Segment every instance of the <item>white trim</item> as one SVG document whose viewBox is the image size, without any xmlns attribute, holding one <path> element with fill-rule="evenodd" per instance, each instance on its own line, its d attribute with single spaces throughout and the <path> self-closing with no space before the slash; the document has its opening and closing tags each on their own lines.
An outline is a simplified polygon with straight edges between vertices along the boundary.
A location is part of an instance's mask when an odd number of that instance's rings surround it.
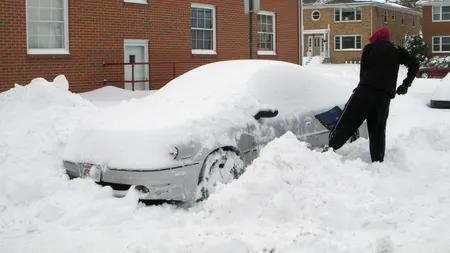
<svg viewBox="0 0 450 253">
<path fill-rule="evenodd" d="M 256 14 L 259 15 L 272 16 L 273 20 L 273 25 L 272 23 L 273 31 L 273 50 L 271 51 L 261 50 L 260 51 L 258 47 L 257 55 L 277 55 L 276 52 L 276 14 L 275 12 L 267 11 L 261 11 Z M 259 33 L 258 29 L 257 31 L 257 35 Z"/>
<path fill-rule="evenodd" d="M 26 12 L 26 42 L 27 54 L 32 55 L 49 55 L 47 54 L 69 55 L 70 53 L 69 40 L 69 17 L 68 0 L 62 0 L 63 2 L 64 14 L 64 48 L 60 48 L 38 49 L 29 49 L 28 36 L 28 0 L 26 0 L 25 6 Z"/>
<path fill-rule="evenodd" d="M 342 7 L 337 7 L 333 8 L 333 19 L 334 23 L 361 23 L 363 18 L 362 10 L 361 6 L 344 6 Z M 354 8 L 355 20 L 342 20 L 342 9 L 345 8 Z M 356 19 L 357 8 L 359 8 L 360 12 L 360 20 Z M 335 13 L 336 9 L 339 9 L 339 19 L 340 20 L 336 21 L 336 15 Z"/>
<path fill-rule="evenodd" d="M 442 7 L 450 7 L 450 2 L 449 5 L 442 5 L 436 6 L 432 6 L 432 14 L 431 12 L 432 18 L 432 22 L 437 22 L 435 23 L 444 22 L 450 22 L 450 19 L 446 20 L 442 20 Z M 435 15 L 434 9 L 435 7 L 439 7 L 440 8 L 439 13 L 439 18 L 437 21 L 434 17 L 434 13 Z"/>
<path fill-rule="evenodd" d="M 125 3 L 129 3 L 142 4 L 148 4 L 148 1 L 146 0 L 124 0 Z"/>
<path fill-rule="evenodd" d="M 321 16 L 321 14 L 319 10 L 315 10 L 311 12 L 311 18 L 313 21 L 317 21 L 320 20 Z M 315 19 L 314 18 L 314 13 L 317 12 L 319 13 L 319 18 Z"/>
<path fill-rule="evenodd" d="M 331 31 L 327 29 L 315 29 L 313 30 L 305 30 L 304 29 L 303 34 L 309 34 L 324 33 L 328 33 Z"/>
<path fill-rule="evenodd" d="M 192 45 L 191 48 L 191 53 L 193 54 L 206 55 L 217 55 L 217 49 L 216 44 L 217 46 L 216 37 L 217 39 L 216 32 L 216 8 L 214 5 L 206 4 L 195 3 L 191 3 L 191 9 L 194 8 L 212 9 L 212 20 L 213 40 L 213 48 L 211 49 L 192 49 Z M 192 24 L 191 26 L 191 37 L 192 35 Z M 192 41 L 192 36 L 191 39 Z"/>
<path fill-rule="evenodd" d="M 432 43 L 431 41 L 432 47 L 432 53 L 450 53 L 450 51 L 441 51 L 442 47 L 442 39 L 443 37 L 447 37 L 450 38 L 450 35 L 443 35 L 441 36 L 432 36 Z M 440 49 L 439 51 L 435 51 L 434 48 L 434 38 L 439 38 L 440 40 L 439 45 Z"/>
<path fill-rule="evenodd" d="M 334 47 L 334 51 L 361 51 L 363 46 L 362 39 L 362 35 L 360 34 L 350 34 L 346 35 L 335 35 L 333 39 Z M 340 47 L 342 48 L 342 37 L 355 37 L 355 48 L 356 46 L 356 38 L 357 36 L 361 37 L 361 48 L 356 48 L 344 49 L 336 49 L 336 37 L 341 37 L 340 40 Z"/>
<path fill-rule="evenodd" d="M 144 46 L 144 62 L 149 62 L 149 45 L 148 40 L 130 39 L 124 39 L 123 49 L 124 49 L 123 55 L 124 57 L 124 63 L 127 62 L 126 51 L 126 47 L 129 46 Z M 145 89 L 151 90 L 150 84 L 149 67 L 149 63 L 145 65 L 145 77 L 146 77 L 148 81 L 146 85 L 145 84 Z M 125 71 L 126 66 L 124 66 L 124 80 L 126 80 L 126 69 Z M 124 90 L 126 87 L 125 82 L 124 84 Z"/>
</svg>

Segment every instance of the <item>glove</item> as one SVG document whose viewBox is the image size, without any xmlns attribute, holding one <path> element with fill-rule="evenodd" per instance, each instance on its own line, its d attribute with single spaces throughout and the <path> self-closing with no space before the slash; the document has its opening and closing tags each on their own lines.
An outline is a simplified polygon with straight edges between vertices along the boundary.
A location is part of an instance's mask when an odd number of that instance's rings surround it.
<svg viewBox="0 0 450 253">
<path fill-rule="evenodd" d="M 398 87 L 396 93 L 399 95 L 403 95 L 407 93 L 408 91 L 408 89 L 411 85 L 412 84 L 404 83 Z"/>
</svg>

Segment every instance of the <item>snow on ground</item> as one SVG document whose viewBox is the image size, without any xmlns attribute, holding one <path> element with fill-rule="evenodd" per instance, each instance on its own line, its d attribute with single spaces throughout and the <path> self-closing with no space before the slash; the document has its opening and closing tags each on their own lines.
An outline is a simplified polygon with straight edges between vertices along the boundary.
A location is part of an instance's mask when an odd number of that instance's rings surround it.
<svg viewBox="0 0 450 253">
<path fill-rule="evenodd" d="M 450 111 L 431 109 L 426 105 L 439 80 L 417 79 L 407 95 L 392 100 L 387 132 L 387 156 L 384 164 L 369 164 L 368 141 L 362 139 L 343 148 L 337 152 L 320 153 L 307 149 L 304 143 L 298 141 L 289 133 L 265 146 L 260 156 L 240 179 L 221 188 L 205 202 L 188 208 L 169 205 L 147 206 L 138 203 L 135 195 L 131 194 L 122 199 L 112 198 L 110 188 L 101 188 L 89 180 L 67 180 L 59 161 L 60 152 L 74 126 L 95 116 L 96 107 L 79 96 L 66 91 L 67 82 L 61 76 L 52 85 L 38 79 L 26 87 L 17 87 L 0 95 L 0 252 L 75 252 L 141 253 L 162 252 L 284 252 L 378 252 L 429 252 L 438 253 L 450 251 L 450 169 Z M 340 73 L 346 81 L 357 80 L 358 65 L 316 65 L 311 68 L 338 78 Z M 406 76 L 403 68 L 398 81 Z"/>
<path fill-rule="evenodd" d="M 134 91 L 123 89 L 117 87 L 111 86 L 107 86 L 91 91 L 78 94 L 85 99 L 89 101 L 98 107 L 103 108 L 107 108 L 116 105 L 121 102 L 126 101 L 130 101 L 130 100 L 142 98 L 150 95 L 156 92 L 156 90 L 140 91 Z"/>
</svg>

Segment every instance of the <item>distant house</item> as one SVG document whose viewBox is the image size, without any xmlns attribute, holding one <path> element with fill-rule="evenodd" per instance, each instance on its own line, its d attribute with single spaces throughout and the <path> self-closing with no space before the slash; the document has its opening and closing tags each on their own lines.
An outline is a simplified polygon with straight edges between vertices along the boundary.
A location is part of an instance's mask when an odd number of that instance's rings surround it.
<svg viewBox="0 0 450 253">
<path fill-rule="evenodd" d="M 423 37 L 425 42 L 429 48 L 429 56 L 450 56 L 450 0 L 441 1 L 429 0 L 422 0 L 416 3 L 422 7 L 423 19 Z"/>
<path fill-rule="evenodd" d="M 387 26 L 391 30 L 392 36 L 392 41 L 396 44 L 403 45 L 405 33 L 415 34 L 419 34 L 422 13 L 406 7 L 393 3 L 345 0 L 333 0 L 329 1 L 317 0 L 304 0 L 304 45 L 303 53 L 305 57 L 322 57 L 324 62 L 338 63 L 353 62 L 358 62 L 360 58 L 362 50 L 369 41 L 368 40 L 373 33 L 382 26 Z"/>
</svg>

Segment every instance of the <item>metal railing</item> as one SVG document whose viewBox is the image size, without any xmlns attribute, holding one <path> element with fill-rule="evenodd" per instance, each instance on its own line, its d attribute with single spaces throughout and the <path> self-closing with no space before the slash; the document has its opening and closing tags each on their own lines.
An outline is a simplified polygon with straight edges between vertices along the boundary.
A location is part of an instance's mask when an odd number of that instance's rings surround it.
<svg viewBox="0 0 450 253">
<path fill-rule="evenodd" d="M 207 60 L 203 61 L 184 61 L 174 62 L 166 61 L 144 62 L 120 63 L 107 63 L 103 62 L 103 67 L 112 66 L 131 66 L 131 80 L 115 79 L 109 80 L 104 78 L 103 84 L 106 85 L 115 83 L 120 84 L 131 83 L 133 92 L 135 89 L 135 83 L 143 83 L 156 84 L 161 86 L 169 82 L 178 76 L 196 67 L 212 62 L 213 61 Z M 135 80 L 135 65 L 147 65 L 150 77 L 150 78 L 143 80 Z M 153 75 L 149 68 L 152 67 L 159 66 L 167 76 L 164 78 L 162 73 L 156 74 Z M 120 71 L 125 71 L 122 67 L 120 70 L 112 71 L 113 75 L 124 74 L 124 73 Z M 176 66 L 181 64 L 184 64 L 188 66 L 179 70 Z"/>
</svg>

